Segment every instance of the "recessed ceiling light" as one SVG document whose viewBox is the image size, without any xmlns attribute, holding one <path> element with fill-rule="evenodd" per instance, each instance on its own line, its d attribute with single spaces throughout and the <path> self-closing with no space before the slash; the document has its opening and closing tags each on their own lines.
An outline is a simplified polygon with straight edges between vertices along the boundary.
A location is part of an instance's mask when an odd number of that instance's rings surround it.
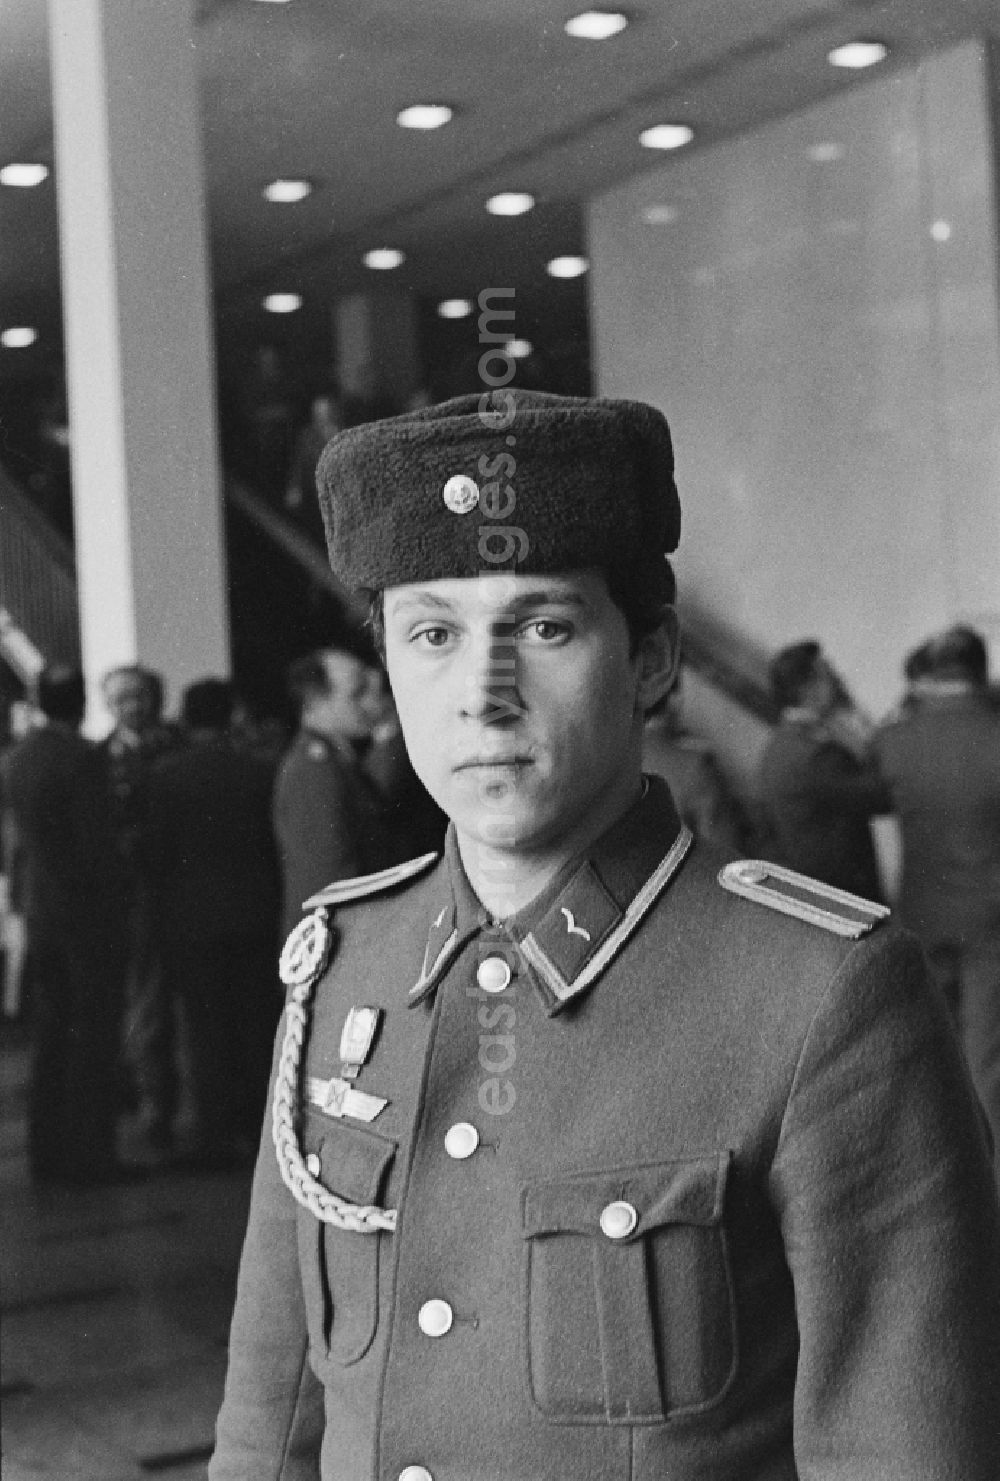
<svg viewBox="0 0 1000 1481">
<path fill-rule="evenodd" d="M 36 342 L 38 335 L 37 330 L 32 327 L 24 326 L 17 326 L 3 330 L 0 334 L 0 343 L 4 348 L 13 349 L 27 348 Z"/>
<path fill-rule="evenodd" d="M 657 225 L 665 225 L 676 221 L 679 213 L 676 207 L 668 204 L 654 204 L 647 207 L 643 212 L 643 218 L 648 224 Z"/>
<path fill-rule="evenodd" d="M 840 141 L 822 141 L 809 147 L 807 153 L 810 160 L 819 163 L 831 163 L 841 160 L 846 154 L 845 146 Z"/>
<path fill-rule="evenodd" d="M 444 319 L 461 319 L 469 316 L 473 311 L 473 304 L 468 300 L 459 298 L 442 300 L 437 307 L 437 314 Z"/>
<path fill-rule="evenodd" d="M 691 142 L 694 136 L 693 128 L 685 124 L 667 123 L 653 126 L 642 131 L 639 137 L 640 144 L 647 148 L 669 150 L 678 149 Z"/>
<path fill-rule="evenodd" d="M 313 189 L 312 183 L 306 179 L 280 178 L 269 183 L 264 189 L 263 194 L 268 201 L 275 203 L 297 203 L 310 195 Z"/>
<path fill-rule="evenodd" d="M 401 266 L 405 259 L 404 253 L 398 249 L 383 247 L 365 252 L 363 259 L 364 265 L 375 270 L 391 270 Z"/>
<path fill-rule="evenodd" d="M 851 69 L 862 69 L 875 65 L 884 60 L 888 53 L 888 46 L 880 41 L 856 40 L 833 49 L 827 55 L 828 62 L 835 67 Z"/>
<path fill-rule="evenodd" d="M 623 31 L 628 24 L 628 18 L 623 12 L 596 10 L 581 12 L 567 20 L 564 27 L 565 32 L 575 38 L 598 40 L 606 40 Z"/>
<path fill-rule="evenodd" d="M 520 192 L 508 191 L 499 193 L 489 198 L 485 203 L 486 210 L 492 214 L 499 216 L 518 216 L 531 210 L 535 204 L 535 197 L 528 192 Z"/>
<path fill-rule="evenodd" d="M 583 256 L 566 255 L 551 259 L 546 265 L 546 271 L 555 278 L 568 279 L 574 278 L 586 273 L 589 267 L 589 261 Z"/>
<path fill-rule="evenodd" d="M 503 350 L 505 355 L 513 359 L 520 359 L 529 357 L 533 352 L 534 348 L 532 342 L 523 338 L 514 338 L 504 343 Z"/>
<path fill-rule="evenodd" d="M 26 188 L 34 187 L 42 183 L 49 175 L 48 167 L 40 163 L 12 162 L 0 168 L 0 183 L 7 186 Z"/>
<path fill-rule="evenodd" d="M 441 104 L 417 104 L 402 109 L 396 116 L 396 121 L 399 126 L 410 129 L 423 130 L 434 130 L 450 122 L 454 115 L 453 109 L 449 106 Z"/>
<path fill-rule="evenodd" d="M 269 312 L 279 314 L 287 314 L 297 311 L 302 305 L 301 295 L 291 292 L 280 292 L 267 295 L 263 301 L 264 308 Z"/>
<path fill-rule="evenodd" d="M 929 228 L 930 234 L 933 240 L 939 243 L 947 242 L 952 237 L 952 227 L 950 223 L 942 219 L 938 219 L 933 222 Z"/>
</svg>

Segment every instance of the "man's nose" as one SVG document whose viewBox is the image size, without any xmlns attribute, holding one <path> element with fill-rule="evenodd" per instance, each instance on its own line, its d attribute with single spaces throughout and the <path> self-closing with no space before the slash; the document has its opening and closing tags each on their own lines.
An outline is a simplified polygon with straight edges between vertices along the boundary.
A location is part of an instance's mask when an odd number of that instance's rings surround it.
<svg viewBox="0 0 1000 1481">
<path fill-rule="evenodd" d="M 470 643 L 468 661 L 463 678 L 462 712 L 484 724 L 508 723 L 523 712 L 518 680 L 518 669 L 515 640 L 510 625 L 499 625 Z"/>
</svg>

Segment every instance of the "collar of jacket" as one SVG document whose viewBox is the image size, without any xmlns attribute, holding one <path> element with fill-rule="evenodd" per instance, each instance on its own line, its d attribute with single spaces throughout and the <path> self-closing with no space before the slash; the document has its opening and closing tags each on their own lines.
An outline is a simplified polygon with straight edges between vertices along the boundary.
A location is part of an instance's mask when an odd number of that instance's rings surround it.
<svg viewBox="0 0 1000 1481">
<path fill-rule="evenodd" d="M 642 798 L 583 853 L 570 861 L 526 908 L 503 923 L 494 923 L 474 892 L 463 869 L 453 825 L 447 833 L 442 894 L 429 928 L 420 974 L 409 993 L 409 1006 L 422 1001 L 434 990 L 457 955 L 469 941 L 489 927 L 491 945 L 512 947 L 520 970 L 529 977 L 551 1016 L 598 980 L 679 869 L 693 840 L 690 831 L 680 823 L 667 786 L 657 777 L 647 777 Z"/>
</svg>

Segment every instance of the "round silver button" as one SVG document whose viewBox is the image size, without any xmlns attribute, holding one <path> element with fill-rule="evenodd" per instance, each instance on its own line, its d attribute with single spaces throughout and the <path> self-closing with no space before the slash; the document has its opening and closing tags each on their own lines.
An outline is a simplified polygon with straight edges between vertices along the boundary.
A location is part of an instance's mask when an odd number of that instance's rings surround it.
<svg viewBox="0 0 1000 1481">
<path fill-rule="evenodd" d="M 312 1177 L 318 1177 L 321 1171 L 321 1162 L 320 1158 L 317 1154 L 313 1153 L 308 1155 L 305 1161 L 306 1170 Z"/>
<path fill-rule="evenodd" d="M 634 1206 L 625 1201 L 615 1201 L 606 1206 L 601 1213 L 599 1222 L 601 1230 L 609 1239 L 616 1240 L 624 1239 L 633 1232 L 638 1222 L 638 1215 Z"/>
<path fill-rule="evenodd" d="M 495 994 L 503 991 L 510 983 L 512 976 L 510 966 L 503 957 L 488 957 L 481 962 L 477 970 L 477 983 L 483 991 Z"/>
<path fill-rule="evenodd" d="M 408 1465 L 400 1472 L 398 1481 L 433 1481 L 432 1475 L 426 1468 L 421 1465 Z"/>
<path fill-rule="evenodd" d="M 430 1337 L 441 1337 L 449 1331 L 453 1322 L 453 1311 L 446 1301 L 439 1299 L 432 1299 L 422 1305 L 418 1314 L 418 1326 L 423 1333 Z"/>
<path fill-rule="evenodd" d="M 463 1160 L 471 1156 L 476 1150 L 479 1144 L 479 1134 L 475 1126 L 466 1122 L 461 1122 L 453 1125 L 448 1129 L 444 1139 L 444 1144 L 447 1155 L 456 1160 Z"/>
</svg>

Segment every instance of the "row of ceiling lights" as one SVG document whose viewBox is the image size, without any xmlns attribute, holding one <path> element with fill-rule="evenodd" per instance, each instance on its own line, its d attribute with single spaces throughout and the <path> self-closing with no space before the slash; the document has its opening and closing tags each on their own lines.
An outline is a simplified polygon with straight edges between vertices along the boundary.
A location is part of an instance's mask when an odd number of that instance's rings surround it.
<svg viewBox="0 0 1000 1481">
<path fill-rule="evenodd" d="M 570 17 L 564 24 L 564 32 L 577 39 L 606 41 L 623 32 L 629 23 L 628 15 L 617 11 L 589 10 Z M 862 69 L 878 64 L 888 55 L 888 47 L 881 41 L 859 39 L 830 50 L 826 60 L 837 68 Z M 427 131 L 442 127 L 454 118 L 454 108 L 442 103 L 418 103 L 402 108 L 395 118 L 400 127 Z M 693 141 L 694 129 L 686 123 L 668 122 L 649 126 L 638 135 L 641 147 L 674 151 Z M 0 184 L 15 188 L 33 188 L 43 183 L 49 175 L 48 167 L 38 162 L 11 162 L 0 168 Z M 269 203 L 294 205 L 311 195 L 314 184 L 307 179 L 281 178 L 270 182 L 262 191 Z M 514 217 L 532 210 L 536 198 L 527 191 L 502 191 L 485 201 L 485 209 L 492 215 Z M 362 259 L 365 266 L 376 271 L 390 271 L 402 266 L 406 255 L 397 248 L 385 246 L 367 250 Z M 574 279 L 587 271 L 589 264 L 583 256 L 567 255 L 550 259 L 545 268 L 556 279 Z M 12 326 L 0 332 L 0 347 L 25 349 L 37 340 L 37 331 L 28 326 Z M 286 292 L 269 294 L 262 303 L 272 313 L 292 313 L 301 306 L 301 295 Z M 473 311 L 467 299 L 448 299 L 437 305 L 440 316 L 451 319 L 465 317 Z M 258 3 L 290 3 L 290 0 L 258 0 Z"/>
<path fill-rule="evenodd" d="M 570 36 L 593 40 L 608 40 L 625 29 L 629 19 L 621 12 L 587 11 L 570 18 L 563 27 Z M 826 59 L 836 68 L 865 69 L 884 60 L 889 50 L 883 42 L 858 40 L 833 49 Z M 454 108 L 440 102 L 409 105 L 395 116 L 400 127 L 430 131 L 444 126 L 454 118 Z M 650 126 L 639 134 L 640 146 L 651 149 L 672 150 L 682 148 L 694 139 L 694 129 L 686 123 L 668 122 Z M 531 211 L 536 203 L 534 195 L 526 191 L 502 191 L 484 201 L 485 211 L 497 216 L 515 217 Z M 273 180 L 264 189 L 264 197 L 275 204 L 296 203 L 306 198 L 314 189 L 311 180 L 290 178 Z M 371 270 L 390 271 L 403 265 L 406 256 L 399 248 L 381 247 L 364 252 L 362 263 Z M 565 254 L 546 263 L 547 274 L 558 279 L 573 279 L 587 272 L 589 265 L 585 257 Z M 301 295 L 286 292 L 269 294 L 262 303 L 266 310 L 275 313 L 292 313 L 302 306 Z M 459 319 L 470 316 L 474 308 L 467 299 L 444 299 L 438 306 L 438 313 L 444 319 Z M 270 4 L 285 0 L 268 0 Z"/>
</svg>

